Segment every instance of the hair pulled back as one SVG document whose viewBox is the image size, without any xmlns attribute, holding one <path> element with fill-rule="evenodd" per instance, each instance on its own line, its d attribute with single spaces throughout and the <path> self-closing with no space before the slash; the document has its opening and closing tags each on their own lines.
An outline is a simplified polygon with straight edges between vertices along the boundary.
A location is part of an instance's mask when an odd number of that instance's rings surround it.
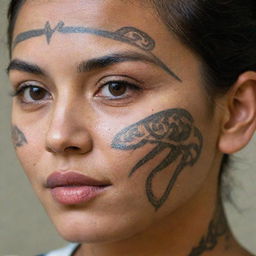
<svg viewBox="0 0 256 256">
<path fill-rule="evenodd" d="M 189 48 L 200 57 L 204 65 L 202 65 L 207 88 L 210 92 L 210 96 L 214 96 L 217 93 L 225 93 L 234 83 L 237 79 L 239 75 L 246 71 L 256 71 L 256 0 L 159 0 L 151 0 L 156 7 L 159 15 L 162 20 L 173 33 Z"/>
</svg>

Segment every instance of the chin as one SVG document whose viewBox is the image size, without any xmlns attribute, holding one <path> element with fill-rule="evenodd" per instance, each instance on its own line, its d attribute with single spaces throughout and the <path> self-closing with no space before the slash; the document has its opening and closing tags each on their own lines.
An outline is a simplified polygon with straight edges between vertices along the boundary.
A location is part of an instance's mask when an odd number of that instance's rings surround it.
<svg viewBox="0 0 256 256">
<path fill-rule="evenodd" d="M 101 244 L 113 242 L 120 240 L 124 240 L 128 238 L 127 232 L 123 232 L 125 231 L 121 229 L 114 229 L 110 227 L 106 228 L 106 226 L 98 227 L 93 228 L 91 227 L 86 226 L 86 224 L 81 225 L 78 227 L 74 225 L 74 226 L 70 224 L 69 226 L 63 227 L 65 226 L 58 227 L 56 226 L 58 232 L 63 239 L 70 242 L 82 243 Z"/>
<path fill-rule="evenodd" d="M 133 223 L 129 222 L 129 218 L 123 217 L 119 218 L 105 214 L 106 215 L 97 216 L 97 214 L 86 214 L 70 213 L 70 212 L 60 216 L 55 216 L 52 220 L 58 232 L 62 238 L 66 240 L 71 242 L 82 243 L 101 243 L 99 244 L 114 242 L 127 239 L 141 232 L 145 229 L 148 224 L 142 220 L 133 220 Z"/>
</svg>

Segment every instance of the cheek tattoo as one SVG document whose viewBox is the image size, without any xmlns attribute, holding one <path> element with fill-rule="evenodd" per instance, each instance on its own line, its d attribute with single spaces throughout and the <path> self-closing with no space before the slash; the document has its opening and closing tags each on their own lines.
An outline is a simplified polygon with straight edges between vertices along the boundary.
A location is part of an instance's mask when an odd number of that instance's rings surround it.
<svg viewBox="0 0 256 256">
<path fill-rule="evenodd" d="M 202 150 L 203 140 L 201 133 L 198 128 L 193 125 L 193 119 L 189 112 L 183 109 L 170 109 L 152 115 L 120 131 L 114 138 L 112 142 L 112 148 L 122 150 L 135 150 L 149 144 L 155 145 L 155 147 L 141 159 L 136 164 L 129 173 L 130 178 L 136 171 L 163 151 L 167 149 L 169 151 L 167 155 L 149 174 L 146 181 L 146 192 L 149 202 L 154 206 L 156 210 L 160 208 L 167 199 L 178 177 L 184 168 L 184 167 L 194 165 L 198 159 Z M 155 176 L 170 165 L 170 164 L 177 162 L 176 167 L 166 189 L 160 198 L 156 197 L 152 189 L 152 182 Z"/>
<path fill-rule="evenodd" d="M 24 145 L 28 143 L 26 138 L 23 132 L 16 126 L 12 126 L 12 139 L 13 143 L 16 148 L 18 147 L 22 147 Z"/>
<path fill-rule="evenodd" d="M 147 53 L 151 58 L 153 62 L 170 75 L 180 82 L 182 80 L 172 71 L 157 57 L 151 52 L 155 47 L 155 41 L 146 33 L 134 27 L 123 27 L 113 32 L 109 31 L 92 28 L 87 27 L 75 26 L 65 26 L 64 22 L 60 21 L 54 28 L 51 28 L 49 21 L 47 21 L 44 28 L 27 31 L 20 34 L 16 37 L 13 43 L 13 48 L 18 44 L 24 41 L 32 38 L 39 37 L 44 35 L 46 38 L 48 44 L 50 44 L 53 35 L 57 32 L 61 34 L 91 34 L 102 37 L 125 43 L 131 45 L 140 49 Z"/>
</svg>

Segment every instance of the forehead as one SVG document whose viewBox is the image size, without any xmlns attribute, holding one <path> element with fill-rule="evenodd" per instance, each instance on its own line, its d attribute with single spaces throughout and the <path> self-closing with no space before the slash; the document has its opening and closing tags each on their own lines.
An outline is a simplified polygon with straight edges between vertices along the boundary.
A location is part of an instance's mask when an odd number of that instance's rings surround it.
<svg viewBox="0 0 256 256">
<path fill-rule="evenodd" d="M 157 51 L 159 47 L 165 48 L 170 46 L 170 34 L 164 24 L 160 22 L 154 12 L 153 8 L 143 1 L 125 0 L 42 0 L 26 0 L 20 11 L 14 28 L 13 39 L 14 39 L 21 34 L 28 31 L 47 29 L 47 23 L 50 31 L 56 29 L 61 22 L 65 24 L 65 26 L 89 28 L 113 32 L 125 27 L 133 27 L 147 34 L 155 40 L 157 46 L 153 49 Z M 37 40 L 27 40 L 21 43 L 22 45 L 26 44 L 30 46 L 43 37 L 37 36 Z M 70 37 L 62 37 L 63 40 L 71 37 L 75 37 L 74 32 Z M 132 37 L 137 35 L 128 35 Z M 58 33 L 54 33 L 55 37 Z M 83 38 L 84 37 L 80 37 L 79 40 Z"/>
<path fill-rule="evenodd" d="M 59 37 L 58 33 L 58 26 L 60 23 L 64 23 L 66 28 L 68 26 L 75 27 L 82 27 L 113 32 L 125 27 L 134 27 L 144 32 L 152 37 L 159 47 L 169 47 L 168 43 L 170 40 L 170 34 L 163 23 L 161 23 L 155 14 L 153 8 L 143 1 L 125 0 L 42 0 L 26 0 L 20 11 L 14 28 L 13 39 L 15 40 L 17 36 L 27 31 L 40 30 L 45 30 L 54 31 L 53 35 Z M 25 40 L 21 43 L 31 47 L 35 43 L 37 44 L 38 40 Z M 61 38 L 64 40 L 75 36 L 73 32 L 72 36 Z M 79 37 L 79 41 L 86 38 L 84 37 Z M 40 39 L 42 38 L 39 34 L 36 39 Z M 128 35 L 136 39 L 134 35 Z M 16 46 L 13 50 L 13 54 L 16 50 Z M 157 47 L 154 48 L 157 52 Z"/>
<path fill-rule="evenodd" d="M 76 24 L 80 24 L 92 26 L 99 26 L 107 28 L 113 28 L 114 25 L 120 26 L 128 24 L 133 25 L 145 25 L 152 20 L 152 25 L 154 24 L 153 20 L 157 20 L 153 10 L 145 1 L 119 0 L 26 0 L 19 13 L 15 26 L 14 35 L 22 31 L 35 28 L 45 23 L 46 20 L 50 20 L 53 23 L 57 23 L 61 20 L 71 22 Z M 154 25 L 153 27 L 150 29 L 154 29 Z"/>
</svg>

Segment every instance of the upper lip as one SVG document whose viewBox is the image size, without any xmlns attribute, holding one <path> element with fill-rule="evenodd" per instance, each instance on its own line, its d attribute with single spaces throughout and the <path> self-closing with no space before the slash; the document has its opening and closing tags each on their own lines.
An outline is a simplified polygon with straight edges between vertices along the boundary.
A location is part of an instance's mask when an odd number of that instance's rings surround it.
<svg viewBox="0 0 256 256">
<path fill-rule="evenodd" d="M 65 172 L 57 171 L 49 175 L 46 181 L 46 188 L 51 188 L 67 186 L 106 186 L 111 185 L 109 182 L 96 180 L 83 174 L 72 171 Z"/>
</svg>

